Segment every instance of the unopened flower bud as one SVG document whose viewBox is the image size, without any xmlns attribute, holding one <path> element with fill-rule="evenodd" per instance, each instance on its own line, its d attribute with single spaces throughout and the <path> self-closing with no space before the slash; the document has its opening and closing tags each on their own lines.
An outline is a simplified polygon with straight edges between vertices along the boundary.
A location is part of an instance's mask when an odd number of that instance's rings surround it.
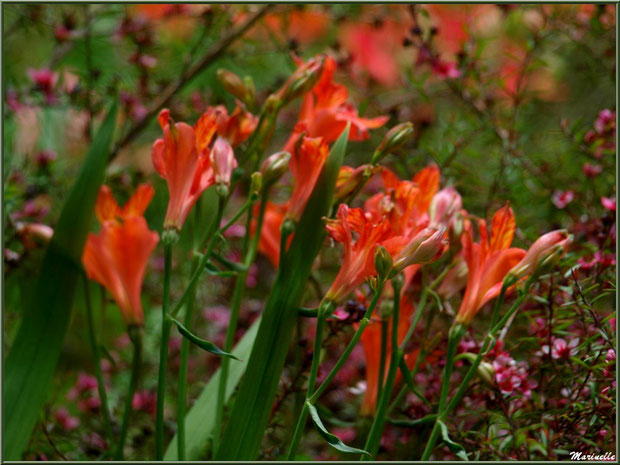
<svg viewBox="0 0 620 465">
<path fill-rule="evenodd" d="M 238 166 L 232 147 L 225 138 L 218 136 L 210 153 L 211 163 L 212 163 L 215 175 L 215 181 L 217 184 L 229 186 L 233 170 Z"/>
<path fill-rule="evenodd" d="M 319 79 L 322 73 L 324 61 L 324 57 L 320 56 L 312 59 L 297 69 L 290 77 L 282 87 L 276 94 L 284 105 L 303 95 L 312 89 Z"/>
<path fill-rule="evenodd" d="M 239 76 L 232 72 L 224 69 L 219 69 L 217 72 L 217 77 L 227 91 L 232 95 L 236 97 L 242 101 L 247 104 L 250 93 L 245 84 Z"/>
<path fill-rule="evenodd" d="M 263 175 L 259 172 L 255 172 L 251 174 L 250 192 L 250 196 L 257 198 L 262 188 L 263 182 Z"/>
<path fill-rule="evenodd" d="M 510 270 L 506 276 L 505 280 L 514 281 L 518 280 L 525 276 L 548 269 L 562 256 L 572 241 L 573 236 L 568 234 L 566 230 L 555 230 L 542 236 L 534 242 L 526 254 L 520 262 Z"/>
<path fill-rule="evenodd" d="M 372 165 L 367 164 L 354 168 L 347 166 L 342 166 L 339 172 L 336 184 L 336 190 L 335 195 L 336 201 L 341 202 L 345 201 L 359 186 L 371 177 L 377 168 Z"/>
<path fill-rule="evenodd" d="M 245 76 L 243 81 L 244 83 L 247 94 L 247 98 L 246 105 L 251 106 L 254 104 L 255 98 L 255 87 L 254 82 L 251 76 Z"/>
<path fill-rule="evenodd" d="M 494 377 L 495 379 L 495 370 L 492 364 L 488 362 L 482 361 L 477 368 L 477 372 L 481 379 L 489 386 L 494 386 L 495 384 Z"/>
<path fill-rule="evenodd" d="M 414 131 L 412 122 L 406 122 L 397 125 L 389 130 L 375 152 L 371 163 L 374 165 L 378 163 L 384 156 L 400 148 L 410 139 Z"/>
<path fill-rule="evenodd" d="M 264 105 L 266 114 L 275 114 L 282 105 L 283 103 L 282 99 L 278 96 L 274 94 L 272 94 L 266 100 Z"/>
<path fill-rule="evenodd" d="M 394 270 L 400 271 L 409 266 L 415 264 L 424 264 L 432 262 L 440 255 L 444 248 L 443 243 L 443 238 L 446 228 L 442 227 L 438 230 L 430 228 L 426 228 L 414 236 L 411 240 L 394 259 Z"/>
<path fill-rule="evenodd" d="M 429 215 L 431 220 L 431 224 L 438 226 L 441 225 L 450 226 L 453 219 L 460 211 L 462 207 L 462 200 L 460 194 L 452 187 L 450 186 L 443 189 L 434 196 L 429 207 Z"/>
<path fill-rule="evenodd" d="M 394 303 L 390 300 L 386 300 L 381 302 L 379 310 L 379 314 L 382 320 L 388 320 L 392 316 L 394 307 Z"/>
<path fill-rule="evenodd" d="M 168 227 L 163 230 L 162 235 L 162 242 L 166 245 L 173 245 L 177 243 L 179 239 L 179 233 L 177 229 L 173 227 Z"/>
<path fill-rule="evenodd" d="M 54 231 L 50 226 L 38 223 L 26 223 L 18 222 L 16 225 L 16 229 L 21 238 L 23 243 L 26 248 L 32 248 L 37 244 L 47 244 L 52 238 Z"/>
<path fill-rule="evenodd" d="M 288 171 L 289 163 L 291 158 L 291 154 L 285 151 L 281 151 L 273 154 L 266 159 L 263 164 L 261 170 L 264 184 L 268 186 L 274 183 Z"/>
<path fill-rule="evenodd" d="M 378 279 L 381 281 L 385 280 L 389 275 L 391 271 L 393 261 L 391 256 L 385 247 L 379 245 L 375 248 L 374 259 L 375 269 L 377 273 Z"/>
</svg>

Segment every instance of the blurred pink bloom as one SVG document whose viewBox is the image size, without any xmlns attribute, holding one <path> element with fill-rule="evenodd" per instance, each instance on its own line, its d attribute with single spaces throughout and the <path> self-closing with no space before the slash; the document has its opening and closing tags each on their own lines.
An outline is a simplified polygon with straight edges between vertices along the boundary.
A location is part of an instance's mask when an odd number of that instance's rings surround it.
<svg viewBox="0 0 620 465">
<path fill-rule="evenodd" d="M 135 393 L 132 402 L 132 406 L 134 410 L 143 411 L 152 415 L 155 415 L 156 411 L 156 395 L 154 392 L 147 390 L 143 390 Z"/>
<path fill-rule="evenodd" d="M 45 95 L 48 103 L 52 103 L 54 99 L 53 91 L 58 79 L 58 73 L 56 73 L 47 68 L 35 69 L 30 68 L 27 72 L 29 77 L 39 90 L 41 90 Z"/>
<path fill-rule="evenodd" d="M 569 358 L 571 356 L 576 354 L 577 352 L 576 346 L 580 343 L 578 338 L 571 339 L 569 343 L 564 338 L 555 338 L 552 342 L 551 355 L 553 359 Z M 542 345 L 542 352 L 545 354 L 549 354 L 549 345 Z"/>
<path fill-rule="evenodd" d="M 586 176 L 591 178 L 600 175 L 602 171 L 602 166 L 597 164 L 584 163 L 583 168 L 583 172 Z"/>
<path fill-rule="evenodd" d="M 601 197 L 601 202 L 604 207 L 608 210 L 612 211 L 616 211 L 616 199 L 611 197 Z"/>
<path fill-rule="evenodd" d="M 36 157 L 36 161 L 39 166 L 46 166 L 48 165 L 57 158 L 57 156 L 55 152 L 51 150 L 42 150 Z"/>
<path fill-rule="evenodd" d="M 613 349 L 609 349 L 606 355 L 606 360 L 609 361 L 615 361 L 616 357 L 615 350 Z"/>
<path fill-rule="evenodd" d="M 78 418 L 71 416 L 66 408 L 62 407 L 54 411 L 54 417 L 57 422 L 64 430 L 69 431 L 75 429 L 80 423 Z"/>
<path fill-rule="evenodd" d="M 433 59 L 431 63 L 431 68 L 433 73 L 442 78 L 447 78 L 454 79 L 460 77 L 460 71 L 458 68 L 456 63 L 452 62 L 443 61 L 439 59 Z"/>
<path fill-rule="evenodd" d="M 552 201 L 556 207 L 562 209 L 566 207 L 570 203 L 571 203 L 574 198 L 574 192 L 571 190 L 564 191 L 556 190 L 552 197 Z"/>
</svg>

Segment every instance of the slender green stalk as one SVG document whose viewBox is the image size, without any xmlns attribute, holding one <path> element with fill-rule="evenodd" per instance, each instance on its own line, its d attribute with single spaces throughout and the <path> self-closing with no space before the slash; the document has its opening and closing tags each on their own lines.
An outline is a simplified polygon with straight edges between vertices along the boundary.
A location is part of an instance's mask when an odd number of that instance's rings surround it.
<svg viewBox="0 0 620 465">
<path fill-rule="evenodd" d="M 245 256 L 243 264 L 245 270 L 237 274 L 231 305 L 231 312 L 227 329 L 224 350 L 226 352 L 230 352 L 234 341 L 242 299 L 250 266 L 256 258 L 267 201 L 267 191 L 261 197 L 261 201 L 257 226 L 254 234 L 250 240 L 250 235 L 252 215 L 250 210 L 248 214 L 246 224 L 246 234 L 244 244 Z M 219 446 L 225 401 L 226 388 L 228 380 L 230 361 L 226 356 L 221 361 L 221 372 L 219 381 L 215 424 L 213 430 L 213 443 L 212 448 L 213 452 L 212 456 L 215 456 Z"/>
<path fill-rule="evenodd" d="M 384 286 L 384 282 L 380 282 L 368 308 L 367 309 L 364 316 L 360 322 L 356 332 L 343 353 L 328 375 L 313 395 L 308 398 L 308 402 L 314 404 L 325 390 L 331 381 L 336 375 L 348 359 L 361 337 L 365 328 L 369 323 L 378 302 Z"/>
<path fill-rule="evenodd" d="M 128 326 L 128 333 L 133 345 L 134 351 L 133 350 L 132 368 L 130 381 L 127 396 L 125 400 L 125 408 L 123 416 L 119 440 L 115 456 L 115 460 L 122 460 L 124 447 L 126 440 L 129 422 L 132 410 L 133 398 L 138 384 L 141 360 L 142 342 L 142 338 L 141 329 L 137 326 Z"/>
<path fill-rule="evenodd" d="M 529 289 L 532 282 L 531 276 L 526 283 L 522 293 L 509 310 L 501 319 L 501 320 L 490 328 L 478 354 L 464 378 L 461 382 L 457 391 L 448 404 L 441 407 L 441 403 L 436 421 L 422 456 L 421 460 L 424 461 L 428 460 L 438 438 L 440 433 L 440 422 L 444 422 L 451 411 L 455 408 L 467 389 L 471 380 L 475 375 L 478 367 L 492 344 L 495 340 L 497 334 L 510 318 L 519 308 L 522 302 L 527 298 Z M 500 307 L 496 305 L 494 312 L 493 319 L 494 319 Z"/>
<path fill-rule="evenodd" d="M 377 399 L 381 398 L 382 391 L 384 384 L 386 356 L 387 350 L 387 342 L 389 335 L 389 318 L 382 318 L 381 325 L 381 335 L 380 358 L 380 363 L 378 380 L 377 387 Z"/>
<path fill-rule="evenodd" d="M 181 342 L 180 361 L 178 377 L 177 420 L 177 436 L 178 460 L 185 460 L 185 419 L 187 396 L 186 391 L 189 351 L 190 347 L 190 343 L 187 338 L 183 338 Z M 196 287 L 194 285 L 186 306 L 184 321 L 184 325 L 189 328 L 191 325 L 196 297 Z M 198 258 L 194 257 L 192 270 L 195 270 L 198 264 Z"/>
<path fill-rule="evenodd" d="M 113 434 L 111 424 L 111 419 L 106 391 L 101 369 L 101 361 L 99 347 L 96 338 L 92 310 L 90 288 L 88 278 L 83 274 L 84 280 L 85 290 L 86 308 L 88 328 L 88 334 L 94 361 L 94 370 L 98 385 L 98 392 L 101 402 L 101 407 L 107 439 L 111 442 L 113 441 Z"/>
<path fill-rule="evenodd" d="M 402 279 L 399 275 L 391 280 L 394 291 L 392 319 L 391 344 L 390 363 L 387 379 L 384 386 L 370 431 L 364 448 L 370 455 L 365 454 L 360 457 L 362 461 L 374 460 L 378 450 L 385 423 L 386 413 L 398 369 L 399 362 L 402 355 L 398 342 L 398 331 L 400 303 L 400 297 L 402 285 Z"/>
<path fill-rule="evenodd" d="M 187 338 L 183 338 L 181 343 L 180 360 L 178 379 L 177 406 L 177 452 L 179 460 L 185 460 L 185 420 L 187 401 L 187 395 L 186 393 L 188 362 L 190 343 Z M 224 208 L 226 202 L 226 198 L 220 197 L 218 203 L 218 207 L 215 219 L 204 239 L 203 249 L 206 245 L 206 241 L 209 241 L 208 250 L 205 254 L 208 258 L 210 256 L 216 241 L 214 235 L 219 227 Z M 193 313 L 195 305 L 197 280 L 193 280 L 186 291 L 188 295 L 184 323 L 187 328 L 191 327 Z M 194 255 L 192 267 L 192 277 L 196 276 L 196 273 L 200 265 L 201 259 Z M 195 209 L 196 217 L 197 220 L 199 209 Z M 198 241 L 194 236 L 194 242 Z"/>
<path fill-rule="evenodd" d="M 308 398 L 314 390 L 315 384 L 320 362 L 320 356 L 323 334 L 323 329 L 327 315 L 323 312 L 319 311 L 319 315 L 317 319 L 316 331 L 314 343 L 313 355 L 311 369 L 309 378 L 306 398 Z M 287 458 L 287 460 L 293 460 L 298 446 L 301 439 L 302 432 L 306 422 L 308 414 L 308 408 L 305 402 L 304 406 L 300 414 L 292 441 Z"/>
<path fill-rule="evenodd" d="M 424 360 L 427 354 L 425 345 L 427 340 L 432 321 L 435 314 L 431 312 L 428 317 L 423 339 L 421 343 L 421 348 L 412 372 L 412 377 L 415 377 L 423 360 Z M 399 405 L 409 389 L 407 385 L 403 385 L 397 396 L 389 407 L 387 412 L 387 416 L 391 415 L 395 408 Z M 401 348 L 405 349 L 404 348 L 401 344 Z"/>
<path fill-rule="evenodd" d="M 368 324 L 376 306 L 384 286 L 384 281 L 378 282 L 378 285 L 370 304 L 355 333 L 342 355 L 317 390 L 311 396 L 310 394 L 314 389 L 314 383 L 316 375 L 312 379 L 312 369 L 309 383 L 305 403 L 299 416 L 293 439 L 290 446 L 287 460 L 292 460 L 296 453 L 297 448 L 301 439 L 301 435 L 307 419 L 308 411 L 307 403 L 314 404 L 325 390 L 347 360 L 351 353 L 354 349 L 362 335 L 365 328 Z M 315 351 L 313 355 L 313 369 L 316 362 L 316 369 L 318 372 L 318 364 L 319 354 L 316 353 L 317 340 L 315 337 Z M 318 337 L 319 324 L 321 311 L 319 309 L 319 317 L 317 321 L 317 335 Z"/>
<path fill-rule="evenodd" d="M 164 406 L 166 375 L 168 354 L 168 347 L 172 322 L 168 315 L 171 267 L 171 252 L 172 248 L 171 244 L 164 244 L 164 280 L 162 310 L 162 322 L 160 348 L 160 353 L 158 379 L 157 396 L 156 425 L 156 433 L 155 437 L 156 445 L 156 460 L 162 460 L 164 451 Z"/>
</svg>

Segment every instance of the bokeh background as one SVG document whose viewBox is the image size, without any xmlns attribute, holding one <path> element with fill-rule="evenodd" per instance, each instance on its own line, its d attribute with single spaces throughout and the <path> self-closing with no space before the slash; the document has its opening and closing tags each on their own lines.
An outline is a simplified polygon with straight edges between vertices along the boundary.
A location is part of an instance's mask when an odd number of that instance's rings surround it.
<svg viewBox="0 0 620 465">
<path fill-rule="evenodd" d="M 257 11 L 261 5 L 193 4 L 64 4 L 3 4 L 3 99 L 4 351 L 10 347 L 20 318 L 20 310 L 39 268 L 46 238 L 25 225 L 42 224 L 52 228 L 94 134 L 110 102 L 117 98 L 121 107 L 117 123 L 117 155 L 108 167 L 106 180 L 122 203 L 140 182 L 147 180 L 156 187 L 156 197 L 145 215 L 152 229 L 160 230 L 167 200 L 164 181 L 155 174 L 151 162 L 151 145 L 161 132 L 155 120 L 140 124 L 161 96 L 174 85 L 181 84 L 167 105 L 178 119 L 194 123 L 207 106 L 223 104 L 231 111 L 236 103 L 216 75 L 223 68 L 252 81 L 258 104 L 280 87 L 296 67 L 293 55 L 305 59 L 325 51 L 338 60 L 337 82 L 347 85 L 350 100 L 364 117 L 389 115 L 389 123 L 362 142 L 351 143 L 345 163 L 354 167 L 367 162 L 389 127 L 404 121 L 414 122 L 415 138 L 385 163 L 404 179 L 433 162 L 440 167 L 443 185 L 454 185 L 462 195 L 465 210 L 485 218 L 509 201 L 517 216 L 516 245 L 526 247 L 543 232 L 566 227 L 576 236 L 572 266 L 580 264 L 580 276 L 607 325 L 615 313 L 616 41 L 615 5 L 389 5 L 278 5 L 227 47 L 219 57 L 187 83 L 182 76 L 228 33 Z M 610 450 L 615 440 L 615 386 L 607 403 L 593 394 L 577 401 L 562 393 L 572 385 L 573 371 L 583 369 L 571 356 L 586 360 L 587 318 L 583 317 L 584 331 L 566 363 L 536 361 L 532 341 L 538 334 L 525 325 L 508 350 L 534 378 L 547 369 L 546 398 L 536 405 L 520 399 L 503 404 L 475 390 L 466 409 L 475 416 L 462 420 L 460 442 L 484 459 L 553 459 L 578 448 Z M 26 459 L 97 459 L 107 450 L 102 434 L 83 310 L 75 312 L 46 410 L 32 438 Z M 129 374 L 129 344 L 121 317 L 97 286 L 93 285 L 98 328 L 105 351 L 104 367 L 112 408 L 120 410 Z M 343 420 L 330 426 L 353 442 L 365 362 L 359 350 L 327 401 Z M 216 343 L 224 341 L 231 281 L 213 278 L 199 288 L 196 328 Z M 144 282 L 146 364 L 155 368 L 163 258 L 158 248 Z M 130 434 L 134 459 L 148 459 L 152 445 L 156 379 L 146 377 L 133 405 L 140 412 Z M 262 309 L 274 272 L 268 260 L 261 256 L 251 271 L 239 332 L 240 337 Z M 286 435 L 296 377 L 287 371 L 282 383 L 282 411 L 274 415 L 261 458 L 278 458 L 278 439 Z M 563 300 L 557 302 L 558 337 L 570 344 L 582 314 L 571 306 L 573 287 L 570 274 L 555 284 Z M 192 349 L 188 398 L 195 399 L 219 363 L 216 357 Z M 410 459 L 407 450 L 417 447 L 415 429 L 391 428 L 382 449 L 383 459 Z M 287 107 L 280 116 L 270 151 L 281 150 L 297 119 L 299 103 Z M 337 454 L 317 438 L 304 446 L 308 459 L 335 459 Z M 179 277 L 173 277 L 173 292 L 182 292 L 190 263 L 178 257 Z M 616 375 L 603 365 L 593 378 L 600 392 Z M 171 341 L 171 371 L 178 369 L 179 337 Z M 188 250 L 193 223 L 190 218 L 182 242 Z M 413 399 L 408 406 L 412 418 L 424 411 Z M 234 258 L 238 251 L 233 227 L 229 254 Z M 531 324 L 535 325 L 543 309 L 531 308 Z M 432 387 L 432 368 L 422 381 Z M 75 308 L 84 307 L 84 296 L 80 292 Z M 334 337 L 334 357 L 339 353 L 339 337 Z M 328 284 L 330 272 L 318 278 Z M 335 336 L 348 329 L 333 328 Z"/>
</svg>

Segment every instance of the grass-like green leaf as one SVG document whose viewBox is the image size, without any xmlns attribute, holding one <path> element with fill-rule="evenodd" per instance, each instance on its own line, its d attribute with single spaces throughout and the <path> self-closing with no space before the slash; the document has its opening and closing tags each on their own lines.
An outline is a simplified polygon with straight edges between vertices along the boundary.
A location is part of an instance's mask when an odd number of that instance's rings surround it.
<svg viewBox="0 0 620 465">
<path fill-rule="evenodd" d="M 447 447 L 462 460 L 467 461 L 469 460 L 466 452 L 464 448 L 459 444 L 455 442 L 450 439 L 447 426 L 442 421 L 438 421 L 441 430 L 442 438 Z"/>
<path fill-rule="evenodd" d="M 213 413 L 216 409 L 219 380 L 222 371 L 218 369 L 211 378 L 185 417 L 186 433 L 185 441 L 186 447 L 186 460 L 203 460 L 208 439 L 212 435 L 215 419 Z M 246 332 L 231 353 L 242 360 L 248 360 L 254 343 L 260 322 L 258 319 Z M 225 396 L 226 402 L 235 390 L 246 368 L 246 362 L 230 364 Z M 173 461 L 178 459 L 177 440 L 176 435 L 170 443 L 164 456 L 164 460 Z"/>
<path fill-rule="evenodd" d="M 222 350 L 214 344 L 206 340 L 200 338 L 194 334 L 188 329 L 184 325 L 174 318 L 170 317 L 174 324 L 175 324 L 181 335 L 197 346 L 206 351 L 212 353 L 216 355 L 223 356 L 239 360 L 236 356 L 230 353 L 226 352 Z"/>
<path fill-rule="evenodd" d="M 70 320 L 76 286 L 81 272 L 81 257 L 88 231 L 91 226 L 96 198 L 104 178 L 116 116 L 116 102 L 109 111 L 90 149 L 75 183 L 63 207 L 51 241 L 46 251 L 40 274 L 32 290 L 32 298 L 26 299 L 20 327 L 5 363 L 3 400 L 4 412 L 4 459 L 9 460 L 19 460 L 27 444 L 42 408 L 48 398 L 50 384 L 60 353 L 62 345 Z"/>
<path fill-rule="evenodd" d="M 315 406 L 309 402 L 305 402 L 309 410 L 310 416 L 314 424 L 321 435 L 332 447 L 342 452 L 369 455 L 371 454 L 365 450 L 352 447 L 347 445 L 339 438 L 327 430 L 322 422 Z"/>
<path fill-rule="evenodd" d="M 281 261 L 274 285 L 266 304 L 258 334 L 250 359 L 218 451 L 215 457 L 217 461 L 252 460 L 256 458 L 269 418 L 297 318 L 297 311 L 314 261 L 326 237 L 322 219 L 330 211 L 336 180 L 346 150 L 349 128 L 347 127 L 333 146 L 326 164 L 307 204 L 288 251 Z"/>
</svg>

